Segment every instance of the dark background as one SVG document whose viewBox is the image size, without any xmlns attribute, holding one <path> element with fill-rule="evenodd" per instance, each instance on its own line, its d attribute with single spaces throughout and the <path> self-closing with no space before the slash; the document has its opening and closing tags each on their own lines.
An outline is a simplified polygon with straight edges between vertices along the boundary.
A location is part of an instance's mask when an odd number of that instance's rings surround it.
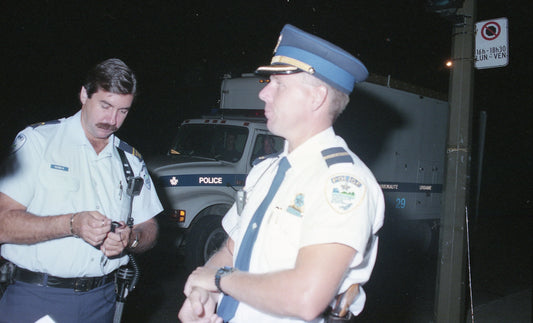
<svg viewBox="0 0 533 323">
<path fill-rule="evenodd" d="M 1 30 L 0 149 L 5 154 L 17 132 L 28 124 L 55 119 L 73 114 L 79 109 L 78 94 L 86 71 L 96 63 L 110 57 L 120 57 L 137 72 L 140 83 L 140 97 L 119 135 L 142 152 L 145 156 L 164 152 L 179 122 L 186 118 L 197 116 L 218 105 L 220 80 L 224 74 L 239 75 L 269 61 L 280 30 L 285 23 L 290 23 L 327 39 L 351 52 L 364 62 L 371 73 L 421 86 L 447 95 L 450 71 L 443 66 L 450 54 L 452 26 L 448 20 L 426 10 L 424 0 L 332 1 L 319 0 L 227 1 L 44 1 L 8 1 L 0 3 Z M 488 123 L 480 204 L 483 212 L 498 213 L 505 211 L 532 213 L 531 169 L 532 107 L 531 55 L 533 51 L 530 18 L 533 13 L 531 1 L 507 0 L 478 0 L 478 21 L 503 17 L 509 18 L 510 63 L 506 67 L 475 71 L 474 123 L 481 110 L 488 111 Z M 473 152 L 478 148 L 474 133 Z"/>
<path fill-rule="evenodd" d="M 80 107 L 78 96 L 86 71 L 95 64 L 110 57 L 120 57 L 137 72 L 140 84 L 140 95 L 119 136 L 148 156 L 165 152 L 178 124 L 185 118 L 196 117 L 218 106 L 221 79 L 225 73 L 235 76 L 269 62 L 280 31 L 284 24 L 289 23 L 327 39 L 347 50 L 362 60 L 372 74 L 387 77 L 447 95 L 450 71 L 443 66 L 451 51 L 452 24 L 438 15 L 426 11 L 423 0 L 331 0 L 137 1 L 7 1 L 0 2 L 0 113 L 0 153 L 5 157 L 17 132 L 32 123 L 73 115 Z M 475 300 L 487 300 L 531 286 L 531 216 L 533 212 L 532 189 L 532 72 L 533 34 L 532 30 L 533 2 L 529 0 L 478 0 L 477 21 L 505 17 L 509 20 L 510 63 L 505 67 L 475 71 L 473 134 L 472 189 L 475 194 L 478 165 L 477 121 L 480 111 L 487 111 L 488 117 L 479 211 L 480 222 L 472 240 L 473 269 Z M 426 267 L 413 264 L 412 259 L 392 259 L 398 263 L 384 269 L 379 263 L 369 284 L 369 302 L 365 311 L 366 321 L 385 321 L 371 315 L 396 315 L 403 310 L 406 319 L 412 313 L 433 314 L 434 258 L 420 260 Z M 167 234 L 162 234 L 158 246 L 141 259 L 145 272 L 138 290 L 128 302 L 131 321 L 144 321 L 157 307 L 147 307 L 146 302 L 156 303 L 182 289 L 184 276 L 181 258 L 176 258 Z M 392 289 L 402 290 L 403 286 L 382 286 L 391 282 L 399 284 L 416 280 L 414 295 L 377 293 L 373 291 Z M 174 295 L 165 303 L 167 316 L 175 318 L 177 310 Z M 390 256 L 382 251 L 378 260 L 389 261 Z M 178 292 L 178 305 L 184 297 Z M 390 274 L 391 280 L 379 279 Z M 404 277 L 397 272 L 404 267 Z"/>
</svg>

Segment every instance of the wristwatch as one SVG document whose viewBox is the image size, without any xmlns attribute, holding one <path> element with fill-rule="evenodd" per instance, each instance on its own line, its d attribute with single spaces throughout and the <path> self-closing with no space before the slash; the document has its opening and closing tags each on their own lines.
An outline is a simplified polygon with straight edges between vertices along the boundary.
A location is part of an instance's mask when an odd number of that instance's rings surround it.
<svg viewBox="0 0 533 323">
<path fill-rule="evenodd" d="M 138 246 L 139 242 L 139 237 L 138 233 L 136 233 L 134 241 L 132 242 L 129 248 L 132 249 L 133 249 Z"/>
<path fill-rule="evenodd" d="M 220 282 L 221 278 L 234 272 L 236 269 L 232 267 L 226 266 L 218 269 L 215 275 L 215 285 L 219 291 L 225 295 L 228 295 L 221 289 L 220 285 Z"/>
</svg>

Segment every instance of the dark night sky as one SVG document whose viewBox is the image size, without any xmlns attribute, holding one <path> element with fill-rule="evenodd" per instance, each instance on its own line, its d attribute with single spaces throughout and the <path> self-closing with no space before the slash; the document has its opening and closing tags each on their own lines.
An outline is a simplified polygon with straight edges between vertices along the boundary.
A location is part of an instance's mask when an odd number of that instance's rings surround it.
<svg viewBox="0 0 533 323">
<path fill-rule="evenodd" d="M 119 57 L 136 70 L 141 84 L 141 94 L 132 113 L 121 131 L 120 135 L 146 155 L 163 152 L 173 134 L 176 124 L 185 118 L 197 116 L 218 104 L 220 78 L 226 73 L 237 74 L 253 71 L 256 66 L 268 62 L 280 30 L 285 23 L 290 23 L 332 41 L 360 58 L 372 73 L 382 75 L 444 93 L 448 91 L 449 71 L 442 67 L 450 52 L 452 27 L 449 22 L 435 14 L 426 12 L 423 0 L 378 0 L 374 1 L 324 0 L 145 1 L 9 1 L 0 3 L 2 54 L 0 106 L 2 110 L 0 141 L 2 151 L 6 151 L 18 131 L 29 124 L 70 115 L 80 108 L 77 96 L 86 72 L 95 63 L 110 57 Z M 488 123 L 481 202 L 485 211 L 532 212 L 531 166 L 532 106 L 531 55 L 533 51 L 531 25 L 532 5 L 530 0 L 478 0 L 478 21 L 502 17 L 509 18 L 510 64 L 505 68 L 475 71 L 474 117 L 482 110 L 488 111 Z"/>
</svg>

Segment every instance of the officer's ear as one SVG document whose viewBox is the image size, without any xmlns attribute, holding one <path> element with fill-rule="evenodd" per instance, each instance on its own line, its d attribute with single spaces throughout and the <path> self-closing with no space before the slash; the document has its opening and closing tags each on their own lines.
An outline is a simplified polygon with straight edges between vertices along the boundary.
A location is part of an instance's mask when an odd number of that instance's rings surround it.
<svg viewBox="0 0 533 323">
<path fill-rule="evenodd" d="M 82 86 L 80 93 L 80 100 L 83 106 L 84 103 L 85 104 L 88 98 L 87 92 L 85 88 Z"/>
<path fill-rule="evenodd" d="M 311 92 L 312 102 L 312 107 L 313 111 L 325 106 L 324 105 L 328 94 L 328 90 L 326 86 L 322 85 L 317 85 L 319 86 L 314 87 L 312 93 Z"/>
</svg>

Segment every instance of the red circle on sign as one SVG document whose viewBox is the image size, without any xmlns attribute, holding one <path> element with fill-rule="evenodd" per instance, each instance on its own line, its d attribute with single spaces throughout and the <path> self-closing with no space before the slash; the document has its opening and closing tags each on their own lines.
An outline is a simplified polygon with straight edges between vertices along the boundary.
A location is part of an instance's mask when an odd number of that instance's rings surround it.
<svg viewBox="0 0 533 323">
<path fill-rule="evenodd" d="M 496 39 L 499 35 L 501 31 L 501 29 L 500 25 L 496 22 L 491 21 L 483 25 L 482 29 L 481 30 L 481 36 L 486 40 L 492 40 Z"/>
</svg>

